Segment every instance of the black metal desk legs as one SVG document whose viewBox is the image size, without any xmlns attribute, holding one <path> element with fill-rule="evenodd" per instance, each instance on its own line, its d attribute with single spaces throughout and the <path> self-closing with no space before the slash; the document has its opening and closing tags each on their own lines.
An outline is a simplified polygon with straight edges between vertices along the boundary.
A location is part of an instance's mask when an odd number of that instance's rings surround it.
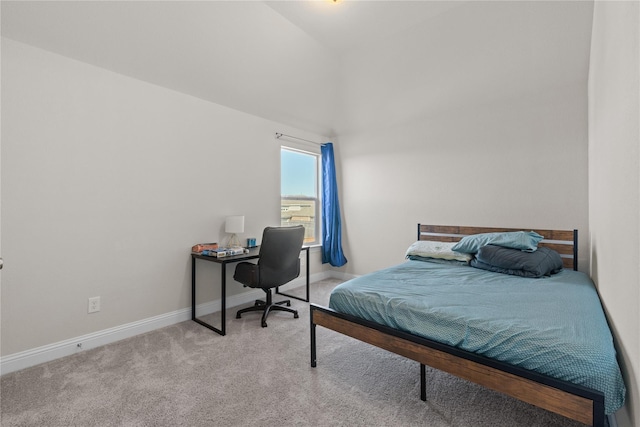
<svg viewBox="0 0 640 427">
<path fill-rule="evenodd" d="M 279 291 L 279 287 L 276 287 L 275 292 L 277 294 L 296 299 L 301 301 L 310 302 L 310 280 L 309 275 L 310 271 L 309 260 L 309 247 L 303 247 L 302 250 L 306 252 L 306 299 L 302 298 Z"/>
<path fill-rule="evenodd" d="M 195 268 L 196 258 L 192 256 L 192 320 L 224 336 L 226 333 L 226 322 L 225 318 L 226 304 L 226 263 L 220 263 L 221 273 L 221 330 L 201 320 L 196 317 L 196 266 Z"/>
</svg>

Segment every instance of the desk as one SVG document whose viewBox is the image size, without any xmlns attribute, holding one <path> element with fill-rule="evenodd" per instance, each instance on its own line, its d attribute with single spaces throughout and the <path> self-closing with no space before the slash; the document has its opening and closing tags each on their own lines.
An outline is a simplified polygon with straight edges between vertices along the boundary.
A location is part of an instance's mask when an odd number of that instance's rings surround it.
<svg viewBox="0 0 640 427">
<path fill-rule="evenodd" d="M 196 253 L 191 253 L 192 261 L 192 320 L 224 336 L 225 334 L 225 322 L 226 300 L 226 268 L 227 264 L 240 262 L 259 258 L 259 248 L 251 248 L 248 254 L 235 255 L 217 258 L 217 257 L 206 256 Z M 199 259 L 220 264 L 221 270 L 221 328 L 219 329 L 197 318 L 196 317 L 196 260 Z"/>
<path fill-rule="evenodd" d="M 226 289 L 226 268 L 227 264 L 235 263 L 259 258 L 259 247 L 249 249 L 249 253 L 238 255 L 222 257 L 221 258 L 206 256 L 196 253 L 191 253 L 192 261 L 192 320 L 224 336 L 225 334 Z M 215 263 L 220 264 L 221 270 L 221 328 L 219 329 L 197 318 L 196 317 L 196 260 L 198 259 Z M 306 250 L 307 255 L 306 258 L 307 262 L 306 267 L 306 301 L 309 302 L 309 247 L 303 247 L 302 250 Z M 293 298 L 305 301 L 301 298 L 280 293 L 281 295 L 285 295 Z M 275 292 L 278 293 L 278 287 Z"/>
</svg>

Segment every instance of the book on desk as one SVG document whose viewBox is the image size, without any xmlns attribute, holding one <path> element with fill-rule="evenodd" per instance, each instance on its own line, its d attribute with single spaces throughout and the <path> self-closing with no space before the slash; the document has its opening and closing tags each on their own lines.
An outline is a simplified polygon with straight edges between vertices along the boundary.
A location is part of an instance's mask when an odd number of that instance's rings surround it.
<svg viewBox="0 0 640 427">
<path fill-rule="evenodd" d="M 225 248 L 209 249 L 203 250 L 201 254 L 205 256 L 217 257 L 217 258 L 236 255 L 244 254 L 250 252 L 246 249 L 241 247 L 231 247 L 229 248 Z"/>
</svg>

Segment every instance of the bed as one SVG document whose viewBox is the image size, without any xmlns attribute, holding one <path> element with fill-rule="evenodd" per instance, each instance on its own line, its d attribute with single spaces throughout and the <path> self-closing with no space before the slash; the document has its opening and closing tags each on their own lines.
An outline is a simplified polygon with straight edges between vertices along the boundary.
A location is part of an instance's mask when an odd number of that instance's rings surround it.
<svg viewBox="0 0 640 427">
<path fill-rule="evenodd" d="M 317 367 L 316 326 L 324 327 L 420 362 L 421 399 L 426 400 L 426 366 L 430 366 L 588 425 L 604 426 L 606 415 L 616 411 L 624 402 L 625 391 L 610 331 L 595 288 L 589 277 L 577 270 L 577 230 L 531 230 L 539 237 L 537 255 L 552 251 L 561 265 L 553 273 L 541 278 L 523 277 L 471 267 L 469 263 L 412 256 L 404 263 L 345 282 L 333 290 L 328 308 L 311 303 L 311 367 Z M 418 224 L 418 242 L 457 242 L 466 237 L 486 233 L 516 233 L 522 229 L 425 225 Z M 474 263 L 484 260 L 478 253 Z"/>
</svg>

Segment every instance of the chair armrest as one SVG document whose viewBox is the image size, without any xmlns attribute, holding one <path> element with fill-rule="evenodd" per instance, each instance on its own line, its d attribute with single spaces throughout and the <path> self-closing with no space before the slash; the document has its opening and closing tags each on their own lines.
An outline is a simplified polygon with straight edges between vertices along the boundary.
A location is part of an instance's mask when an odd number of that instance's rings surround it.
<svg viewBox="0 0 640 427">
<path fill-rule="evenodd" d="M 246 262 L 239 262 L 236 266 L 233 278 L 237 281 L 241 283 L 246 286 L 253 287 L 259 287 L 260 282 L 259 267 L 257 264 Z"/>
</svg>

